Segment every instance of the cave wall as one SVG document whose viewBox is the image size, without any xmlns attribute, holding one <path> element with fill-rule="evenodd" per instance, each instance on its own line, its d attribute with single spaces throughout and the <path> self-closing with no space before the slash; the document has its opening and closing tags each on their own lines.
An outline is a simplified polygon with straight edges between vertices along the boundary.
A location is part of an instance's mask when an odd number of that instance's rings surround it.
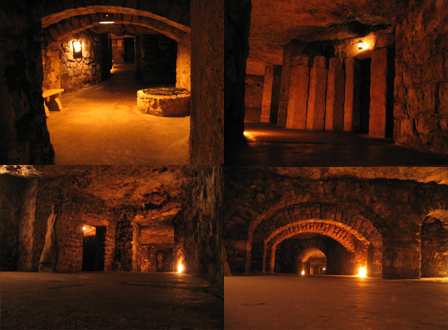
<svg viewBox="0 0 448 330">
<path fill-rule="evenodd" d="M 448 154 L 448 81 L 448 21 L 448 8 L 443 1 L 430 0 L 421 2 L 414 1 L 411 5 L 404 5 L 396 27 L 396 49 L 395 74 L 394 139 L 398 144 L 422 150 L 435 152 L 441 154 Z"/>
<path fill-rule="evenodd" d="M 190 47 L 181 43 L 178 43 L 177 46 L 176 75 L 176 88 L 183 88 L 191 91 L 191 51 Z"/>
<path fill-rule="evenodd" d="M 45 47 L 43 43 L 42 49 L 43 71 L 44 75 L 43 79 L 42 88 L 43 90 L 54 89 L 58 89 L 62 88 L 61 75 L 60 49 L 56 47 Z"/>
<path fill-rule="evenodd" d="M 176 79 L 177 42 L 163 35 L 138 35 L 136 38 L 136 56 L 138 59 L 136 69 L 138 74 L 144 82 L 158 84 L 170 84 L 175 83 Z"/>
<path fill-rule="evenodd" d="M 178 214 L 174 220 L 175 238 L 174 250 L 175 262 L 175 269 L 177 269 L 177 262 L 183 262 L 185 272 L 193 275 L 202 277 L 218 285 L 223 285 L 222 229 L 222 190 L 223 186 L 222 167 L 199 167 L 196 180 L 182 211 Z"/>
<path fill-rule="evenodd" d="M 264 80 L 264 76 L 247 75 L 245 81 L 245 120 L 256 121 L 260 121 L 262 102 L 263 88 Z"/>
<path fill-rule="evenodd" d="M 190 5 L 191 29 L 191 99 L 190 134 L 190 165 L 221 165 L 224 161 L 224 35 L 224 0 L 211 1 L 191 0 Z"/>
<path fill-rule="evenodd" d="M 251 0 L 230 0 L 225 3 L 224 9 L 225 31 L 225 68 L 224 77 L 225 81 L 224 86 L 225 90 L 224 113 L 225 128 L 224 126 L 225 149 L 226 153 L 237 146 L 243 144 L 245 140 L 243 133 L 244 131 L 245 103 L 245 87 L 246 63 L 249 52 L 249 36 L 251 13 Z"/>
<path fill-rule="evenodd" d="M 3 2 L 0 11 L 0 40 L 4 40 L 0 52 L 0 105 L 2 109 L 0 113 L 0 164 L 53 164 L 54 151 L 50 141 L 46 124 L 45 111 L 43 106 L 42 89 L 43 72 L 40 40 L 41 24 L 39 12 L 34 9 L 34 1 L 28 0 L 19 0 L 12 2 Z"/>
</svg>

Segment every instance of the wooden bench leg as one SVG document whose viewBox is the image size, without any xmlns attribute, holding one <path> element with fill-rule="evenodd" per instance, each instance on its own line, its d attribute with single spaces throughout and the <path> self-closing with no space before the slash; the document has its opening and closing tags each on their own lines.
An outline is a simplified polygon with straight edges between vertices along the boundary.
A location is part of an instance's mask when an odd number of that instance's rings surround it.
<svg viewBox="0 0 448 330">
<path fill-rule="evenodd" d="M 46 104 L 45 100 L 44 100 L 43 104 L 44 106 L 45 112 L 47 119 L 50 115 L 50 112 Z"/>
</svg>

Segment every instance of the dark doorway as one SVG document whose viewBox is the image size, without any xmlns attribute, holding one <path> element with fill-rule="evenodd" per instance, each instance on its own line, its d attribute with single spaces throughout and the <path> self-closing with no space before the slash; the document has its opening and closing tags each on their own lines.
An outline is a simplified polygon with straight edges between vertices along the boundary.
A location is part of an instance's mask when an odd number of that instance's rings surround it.
<svg viewBox="0 0 448 330">
<path fill-rule="evenodd" d="M 104 269 L 105 240 L 106 228 L 104 227 L 97 227 L 85 225 L 83 227 L 84 236 L 83 241 L 83 252 L 82 267 L 82 271 L 103 271 Z"/>
<path fill-rule="evenodd" d="M 135 53 L 134 38 L 124 38 L 124 61 L 127 63 L 134 63 L 135 61 Z"/>
<path fill-rule="evenodd" d="M 360 61 L 360 82 L 361 80 L 360 89 L 361 96 L 360 103 L 361 101 L 360 108 L 361 111 L 360 116 L 361 120 L 360 131 L 363 132 L 369 132 L 370 105 L 370 87 L 371 65 L 371 60 L 372 59 L 368 58 Z"/>
</svg>

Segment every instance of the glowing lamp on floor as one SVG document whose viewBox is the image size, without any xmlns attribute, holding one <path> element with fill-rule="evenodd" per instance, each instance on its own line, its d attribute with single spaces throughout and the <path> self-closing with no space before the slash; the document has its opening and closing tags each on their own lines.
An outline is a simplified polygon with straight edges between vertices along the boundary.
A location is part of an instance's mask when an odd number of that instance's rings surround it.
<svg viewBox="0 0 448 330">
<path fill-rule="evenodd" d="M 178 269 L 177 273 L 182 273 L 183 269 L 183 266 L 180 262 L 178 265 Z"/>
<path fill-rule="evenodd" d="M 359 270 L 358 275 L 356 276 L 361 277 L 366 277 L 367 273 L 366 267 L 360 267 Z"/>
<path fill-rule="evenodd" d="M 363 50 L 364 48 L 364 44 L 362 40 L 361 39 L 358 43 L 357 48 L 358 46 L 358 50 Z"/>
<path fill-rule="evenodd" d="M 303 270 L 302 269 L 301 275 L 305 275 L 305 271 Z"/>
<path fill-rule="evenodd" d="M 79 41 L 73 41 L 72 46 L 73 44 L 73 57 L 76 58 L 82 58 L 82 43 Z"/>
</svg>

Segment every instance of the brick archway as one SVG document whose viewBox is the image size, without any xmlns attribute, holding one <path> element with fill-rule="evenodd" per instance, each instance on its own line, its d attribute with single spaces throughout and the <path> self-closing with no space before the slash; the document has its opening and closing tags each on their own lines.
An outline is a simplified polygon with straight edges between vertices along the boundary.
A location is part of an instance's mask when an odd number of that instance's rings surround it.
<svg viewBox="0 0 448 330">
<path fill-rule="evenodd" d="M 283 209 L 277 210 L 277 212 L 272 214 L 270 218 L 264 217 L 264 214 L 256 220 L 256 226 L 253 226 L 254 221 L 251 224 L 247 241 L 246 261 L 245 272 L 248 273 L 250 269 L 252 256 L 252 246 L 254 240 L 259 242 L 263 241 L 280 228 L 300 221 L 313 219 L 318 220 L 333 221 L 350 232 L 356 234 L 357 239 L 368 244 L 372 242 L 377 246 L 381 243 L 382 233 L 372 224 L 379 220 L 373 222 L 370 220 L 376 217 L 366 210 L 357 209 L 355 205 L 348 204 L 316 203 L 311 202 L 305 203 L 292 203 Z"/>
</svg>

